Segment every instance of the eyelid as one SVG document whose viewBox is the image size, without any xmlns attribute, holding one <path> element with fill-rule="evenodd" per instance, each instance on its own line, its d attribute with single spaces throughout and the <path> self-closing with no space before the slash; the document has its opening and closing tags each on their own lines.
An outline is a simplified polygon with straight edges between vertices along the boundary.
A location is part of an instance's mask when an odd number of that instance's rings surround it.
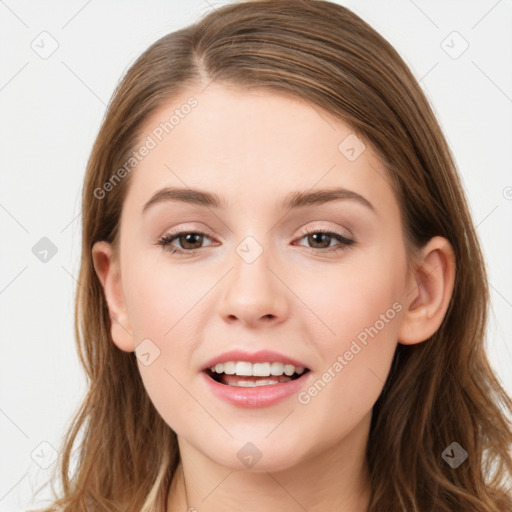
<svg viewBox="0 0 512 512">
<path fill-rule="evenodd" d="M 182 226 L 162 235 L 155 244 L 162 247 L 162 249 L 178 256 L 194 256 L 202 250 L 211 245 L 215 245 L 215 238 L 203 231 L 198 230 Z M 358 243 L 351 234 L 347 236 L 339 232 L 340 229 L 312 226 L 303 229 L 300 235 L 293 240 L 299 241 L 311 234 L 316 234 L 321 233 L 328 234 L 333 240 L 337 240 L 338 244 L 324 248 L 318 248 L 310 247 L 309 249 L 312 253 L 317 254 L 331 255 L 333 253 L 343 252 Z M 213 243 L 194 249 L 183 249 L 170 244 L 184 234 L 193 234 L 198 235 L 213 241 Z M 297 244 L 302 247 L 306 247 L 301 244 Z"/>
<path fill-rule="evenodd" d="M 309 234 L 319 232 L 328 232 L 340 235 L 348 239 L 353 239 L 353 235 L 350 229 L 340 227 L 339 225 L 333 226 L 326 226 L 325 224 L 319 225 L 315 224 L 311 225 L 309 224 L 302 228 L 303 234 Z"/>
<path fill-rule="evenodd" d="M 157 245 L 163 245 L 161 242 L 165 240 L 174 240 L 178 239 L 181 235 L 188 234 L 194 234 L 199 235 L 212 241 L 215 241 L 215 238 L 211 236 L 207 233 L 203 231 L 195 229 L 188 229 L 180 229 L 167 232 L 160 236 L 157 240 Z M 198 249 L 188 250 L 184 250 L 176 247 L 176 249 L 191 253 L 207 247 L 207 246 Z M 170 243 L 165 245 L 171 245 Z M 213 245 L 212 243 L 208 245 Z"/>
<path fill-rule="evenodd" d="M 313 224 L 313 226 L 307 225 L 298 229 L 302 236 L 308 234 L 320 232 L 329 232 L 337 234 L 345 238 L 352 239 L 353 236 L 350 230 L 345 228 L 346 233 L 340 232 L 341 227 L 327 227 L 324 225 L 319 225 Z M 216 239 L 221 238 L 208 233 L 209 229 L 198 228 L 185 224 L 169 231 L 164 231 L 158 238 L 166 236 L 182 234 L 184 232 L 189 233 L 193 232 L 199 234 L 204 235 L 211 239 Z"/>
<path fill-rule="evenodd" d="M 328 254 L 335 252 L 344 251 L 352 246 L 356 245 L 358 243 L 352 235 L 348 236 L 341 233 L 337 230 L 323 227 L 315 227 L 311 228 L 307 228 L 302 233 L 298 240 L 301 240 L 311 234 L 321 233 L 328 234 L 332 238 L 338 241 L 338 244 L 333 247 L 323 248 L 325 249 L 312 248 L 308 248 L 315 253 Z"/>
</svg>

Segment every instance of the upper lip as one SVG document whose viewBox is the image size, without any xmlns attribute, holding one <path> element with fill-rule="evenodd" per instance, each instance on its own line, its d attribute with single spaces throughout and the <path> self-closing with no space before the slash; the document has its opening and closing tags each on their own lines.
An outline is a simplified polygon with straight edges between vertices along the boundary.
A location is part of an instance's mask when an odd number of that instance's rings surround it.
<svg viewBox="0 0 512 512">
<path fill-rule="evenodd" d="M 230 350 L 232 351 L 225 352 L 207 361 L 203 366 L 202 371 L 214 366 L 219 363 L 223 363 L 231 361 L 243 361 L 252 363 L 275 362 L 279 362 L 283 364 L 289 364 L 298 367 L 308 368 L 307 366 L 299 361 L 274 351 L 268 350 L 262 350 L 252 353 L 240 350 Z"/>
</svg>

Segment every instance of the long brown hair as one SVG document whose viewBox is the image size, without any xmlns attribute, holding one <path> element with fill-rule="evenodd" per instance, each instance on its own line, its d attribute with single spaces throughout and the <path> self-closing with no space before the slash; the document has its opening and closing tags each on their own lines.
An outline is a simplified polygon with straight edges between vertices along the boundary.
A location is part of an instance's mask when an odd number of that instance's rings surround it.
<svg viewBox="0 0 512 512">
<path fill-rule="evenodd" d="M 451 302 L 440 329 L 428 340 L 413 346 L 398 345 L 387 381 L 373 411 L 367 454 L 372 486 L 370 512 L 450 512 L 457 511 L 500 512 L 512 510 L 512 500 L 506 479 L 512 474 L 510 414 L 512 403 L 489 366 L 484 348 L 489 296 L 485 265 L 453 157 L 425 95 L 400 55 L 384 38 L 346 7 L 320 0 L 254 0 L 230 4 L 210 12 L 197 23 L 164 36 L 147 49 L 129 69 L 113 95 L 89 159 L 83 188 L 82 253 L 75 309 L 75 334 L 79 355 L 88 379 L 88 392 L 66 433 L 59 460 L 62 495 L 45 511 L 124 511 L 135 512 L 164 511 L 168 491 L 180 459 L 176 436 L 154 408 L 142 382 L 134 354 L 120 351 L 111 340 L 109 313 L 101 285 L 94 270 L 91 253 L 92 245 L 99 240 L 116 241 L 123 202 L 131 176 L 129 172 L 104 194 L 97 193 L 125 163 L 140 142 L 141 127 L 153 112 L 189 87 L 203 87 L 213 80 L 247 88 L 267 89 L 303 98 L 341 119 L 374 148 L 387 167 L 401 210 L 408 246 L 416 249 L 438 234 L 450 240 L 456 257 L 456 277 Z M 467 451 L 469 459 L 455 469 L 444 461 L 441 454 L 454 441 Z M 77 468 L 69 475 L 72 462 Z"/>
</svg>

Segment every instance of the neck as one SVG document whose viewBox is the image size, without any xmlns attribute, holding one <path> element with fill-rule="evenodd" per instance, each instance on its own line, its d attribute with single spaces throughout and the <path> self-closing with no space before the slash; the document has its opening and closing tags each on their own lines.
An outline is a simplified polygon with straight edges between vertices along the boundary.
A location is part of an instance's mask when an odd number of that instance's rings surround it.
<svg viewBox="0 0 512 512">
<path fill-rule="evenodd" d="M 339 512 L 367 512 L 370 498 L 370 481 L 365 455 L 369 429 L 370 415 L 350 433 L 333 446 L 325 446 L 296 465 L 274 471 L 234 470 L 217 464 L 178 436 L 181 460 L 172 482 L 168 497 L 167 512 L 222 512 L 228 511 L 259 512 L 263 510 L 285 510 L 291 512 L 323 512 L 335 510 Z"/>
</svg>

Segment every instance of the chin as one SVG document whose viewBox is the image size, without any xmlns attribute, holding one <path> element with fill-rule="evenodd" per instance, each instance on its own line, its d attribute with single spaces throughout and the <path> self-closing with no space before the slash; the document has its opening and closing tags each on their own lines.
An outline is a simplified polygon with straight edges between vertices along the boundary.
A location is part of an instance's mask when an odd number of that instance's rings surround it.
<svg viewBox="0 0 512 512">
<path fill-rule="evenodd" d="M 263 472 L 285 470 L 295 466 L 300 463 L 302 459 L 296 448 L 297 442 L 293 443 L 294 447 L 292 454 L 282 446 L 283 450 L 278 450 L 275 444 L 264 440 L 252 442 L 241 442 L 236 440 L 228 446 L 221 447 L 217 444 L 218 449 L 213 453 L 202 452 L 207 456 L 216 464 L 220 465 L 234 471 Z M 219 451 L 223 450 L 227 455 L 224 457 L 219 457 Z"/>
</svg>

